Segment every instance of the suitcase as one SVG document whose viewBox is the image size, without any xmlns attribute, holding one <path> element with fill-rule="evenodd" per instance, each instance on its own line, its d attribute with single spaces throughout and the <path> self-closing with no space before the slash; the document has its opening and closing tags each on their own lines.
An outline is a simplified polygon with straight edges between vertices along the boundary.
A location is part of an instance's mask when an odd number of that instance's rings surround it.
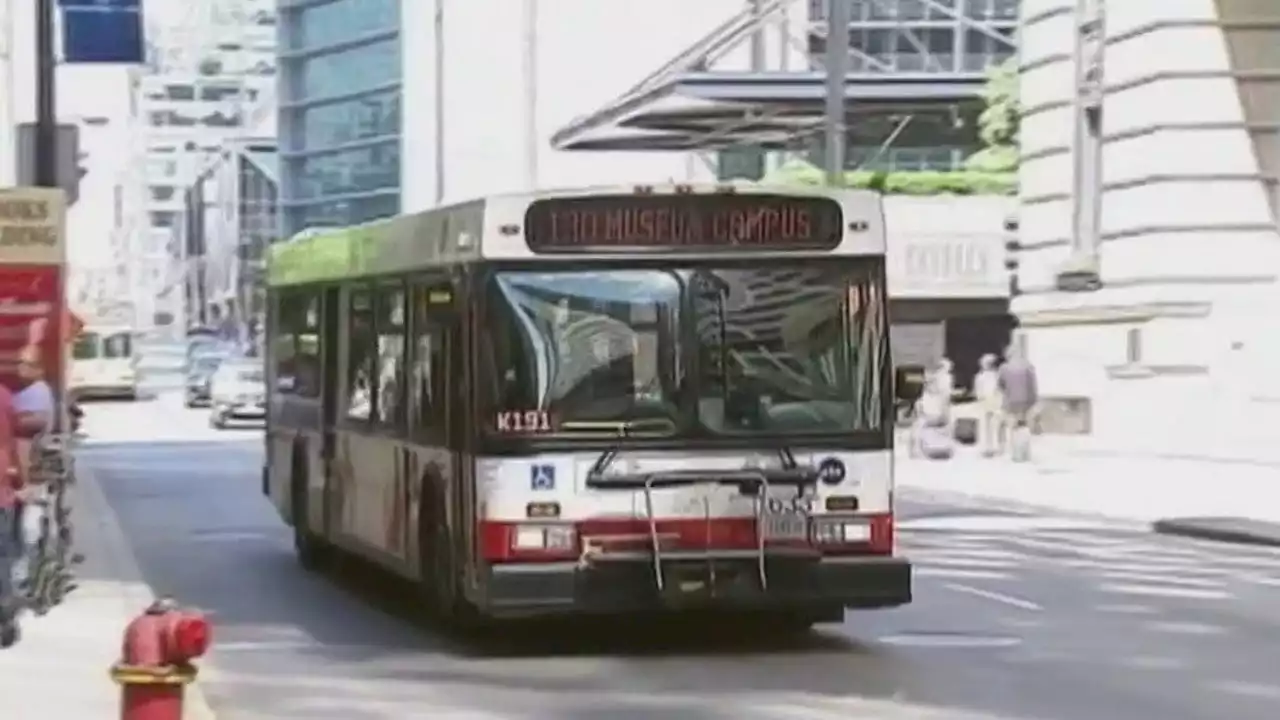
<svg viewBox="0 0 1280 720">
<path fill-rule="evenodd" d="M 954 438 L 960 445 L 971 446 L 977 443 L 978 437 L 978 422 L 976 418 L 960 418 L 955 421 L 954 430 Z"/>
<path fill-rule="evenodd" d="M 1031 444 L 1032 432 L 1029 426 L 1024 424 L 1020 426 L 1016 426 L 1010 430 L 1010 449 L 1011 459 L 1015 462 L 1028 462 L 1031 458 Z"/>
<path fill-rule="evenodd" d="M 954 439 L 947 428 L 930 427 L 926 426 L 919 429 L 918 441 L 921 454 L 926 458 L 932 460 L 944 460 L 949 459 L 954 455 L 955 447 Z"/>
</svg>

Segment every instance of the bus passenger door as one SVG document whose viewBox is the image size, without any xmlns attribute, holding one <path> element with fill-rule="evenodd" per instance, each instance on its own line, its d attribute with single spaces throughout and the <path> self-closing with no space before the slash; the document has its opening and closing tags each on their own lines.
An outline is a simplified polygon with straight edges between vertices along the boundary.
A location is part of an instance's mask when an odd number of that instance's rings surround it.
<svg viewBox="0 0 1280 720">
<path fill-rule="evenodd" d="M 457 538 L 458 461 L 453 434 L 456 410 L 452 402 L 452 388 L 461 382 L 451 361 L 456 343 L 456 307 L 449 284 L 431 284 L 416 285 L 412 296 L 414 369 L 411 374 L 413 393 L 411 432 L 417 460 L 412 470 L 411 481 L 416 487 L 410 489 L 410 498 L 417 506 L 425 493 L 430 516 L 419 516 L 410 524 L 421 527 L 432 538 L 442 529 Z M 418 549 L 429 552 L 433 549 L 419 545 Z M 417 557 L 419 564 L 428 560 L 424 557 Z"/>
<path fill-rule="evenodd" d="M 321 438 L 320 457 L 324 475 L 324 512 L 326 532 L 339 521 L 331 516 L 333 486 L 332 469 L 336 447 L 336 422 L 339 403 L 341 368 L 339 349 L 339 336 L 342 325 L 342 312 L 340 292 L 339 288 L 326 288 L 323 295 L 321 335 L 321 373 L 320 388 L 321 403 L 320 434 Z"/>
</svg>

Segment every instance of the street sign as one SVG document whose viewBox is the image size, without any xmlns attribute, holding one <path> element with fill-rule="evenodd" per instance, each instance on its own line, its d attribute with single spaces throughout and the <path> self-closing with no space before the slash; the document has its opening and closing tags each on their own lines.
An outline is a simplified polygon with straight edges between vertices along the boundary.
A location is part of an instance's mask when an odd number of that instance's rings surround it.
<svg viewBox="0 0 1280 720">
<path fill-rule="evenodd" d="M 140 64 L 145 61 L 146 51 L 141 0 L 57 0 L 62 13 L 62 31 L 64 62 L 69 63 L 92 64 Z"/>
</svg>

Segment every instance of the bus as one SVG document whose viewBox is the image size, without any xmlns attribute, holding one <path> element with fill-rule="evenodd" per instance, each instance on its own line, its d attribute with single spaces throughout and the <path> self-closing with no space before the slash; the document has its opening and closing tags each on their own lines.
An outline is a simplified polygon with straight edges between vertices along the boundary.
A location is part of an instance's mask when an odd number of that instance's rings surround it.
<svg viewBox="0 0 1280 720">
<path fill-rule="evenodd" d="M 842 619 L 846 609 L 889 608 L 912 601 L 911 565 L 895 551 L 892 444 L 894 414 L 885 281 L 885 229 L 880 196 L 864 191 L 724 185 L 612 188 L 493 197 L 279 243 L 268 256 L 268 409 L 263 489 L 288 524 L 302 565 L 320 569 L 338 555 L 373 563 L 409 581 L 424 609 L 452 623 L 560 615 L 681 615 L 708 610 L 766 619 L 770 627 L 799 629 Z"/>
<path fill-rule="evenodd" d="M 72 355 L 69 387 L 73 397 L 78 400 L 106 398 L 136 400 L 138 396 L 138 379 L 134 351 L 134 331 L 128 326 L 90 326 L 83 327 L 72 343 Z"/>
</svg>

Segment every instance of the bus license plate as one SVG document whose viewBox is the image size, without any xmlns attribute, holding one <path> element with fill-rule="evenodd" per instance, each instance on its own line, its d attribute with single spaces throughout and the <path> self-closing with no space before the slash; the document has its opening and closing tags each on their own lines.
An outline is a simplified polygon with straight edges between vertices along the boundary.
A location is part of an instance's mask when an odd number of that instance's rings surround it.
<svg viewBox="0 0 1280 720">
<path fill-rule="evenodd" d="M 764 536 L 766 540 L 807 540 L 808 527 L 807 516 L 799 513 L 766 513 L 763 518 L 764 528 Z"/>
</svg>

